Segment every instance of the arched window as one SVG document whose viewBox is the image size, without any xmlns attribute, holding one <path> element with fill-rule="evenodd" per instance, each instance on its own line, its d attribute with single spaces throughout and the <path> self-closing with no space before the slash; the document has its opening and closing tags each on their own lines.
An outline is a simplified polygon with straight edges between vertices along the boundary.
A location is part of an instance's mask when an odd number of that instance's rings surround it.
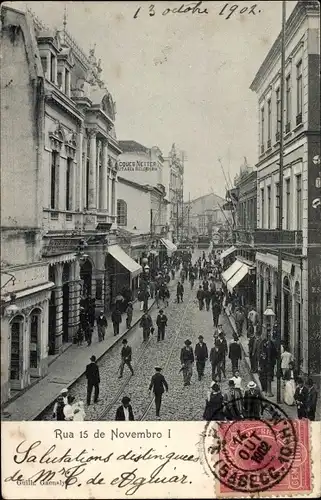
<svg viewBox="0 0 321 500">
<path fill-rule="evenodd" d="M 11 322 L 11 349 L 10 372 L 10 380 L 20 380 L 22 376 L 22 340 L 23 336 L 24 318 L 20 315 L 16 315 Z"/>
<path fill-rule="evenodd" d="M 41 324 L 41 309 L 34 309 L 30 315 L 30 321 L 29 325 L 30 331 L 30 368 L 38 368 L 38 353 L 40 340 Z"/>
<path fill-rule="evenodd" d="M 117 201 L 117 224 L 120 226 L 127 226 L 127 204 L 124 200 L 120 199 L 118 200 Z"/>
</svg>

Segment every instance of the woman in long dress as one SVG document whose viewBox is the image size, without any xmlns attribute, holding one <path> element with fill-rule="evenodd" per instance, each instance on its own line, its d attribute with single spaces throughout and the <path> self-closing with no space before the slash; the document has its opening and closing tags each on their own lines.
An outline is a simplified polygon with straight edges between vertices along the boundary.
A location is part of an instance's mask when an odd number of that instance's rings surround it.
<svg viewBox="0 0 321 500">
<path fill-rule="evenodd" d="M 296 388 L 296 383 L 295 381 L 296 377 L 294 369 L 294 364 L 293 362 L 289 362 L 288 369 L 284 371 L 284 378 L 285 382 L 284 389 L 284 403 L 290 406 L 296 405 L 295 404 L 294 396 Z"/>
</svg>

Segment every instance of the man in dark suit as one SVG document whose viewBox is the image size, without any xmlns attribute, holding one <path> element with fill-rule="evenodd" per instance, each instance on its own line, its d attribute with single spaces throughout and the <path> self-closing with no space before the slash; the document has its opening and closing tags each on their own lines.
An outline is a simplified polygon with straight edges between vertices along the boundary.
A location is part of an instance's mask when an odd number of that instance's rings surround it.
<svg viewBox="0 0 321 500">
<path fill-rule="evenodd" d="M 157 341 L 164 340 L 165 334 L 165 329 L 167 325 L 167 317 L 164 313 L 162 309 L 160 309 L 159 313 L 156 320 L 156 323 L 158 327 L 158 332 Z"/>
<path fill-rule="evenodd" d="M 134 421 L 134 417 L 132 407 L 130 404 L 130 399 L 127 395 L 122 398 L 122 404 L 121 406 L 117 408 L 115 420 L 118 421 Z"/>
<path fill-rule="evenodd" d="M 121 360 L 120 369 L 119 367 L 120 373 L 119 378 L 122 378 L 125 364 L 127 365 L 130 370 L 132 375 L 134 375 L 134 371 L 132 365 L 131 366 L 132 354 L 132 348 L 128 345 L 128 341 L 124 338 L 122 342 L 123 346 L 121 352 Z"/>
<path fill-rule="evenodd" d="M 96 358 L 94 355 L 90 357 L 91 363 L 86 366 L 86 370 L 85 374 L 87 379 L 87 405 L 90 405 L 91 400 L 91 396 L 93 388 L 94 388 L 94 403 L 98 402 L 99 390 L 100 377 L 99 374 L 99 369 L 96 363 Z"/>
<path fill-rule="evenodd" d="M 208 351 L 206 343 L 202 340 L 204 340 L 202 335 L 198 336 L 199 342 L 196 344 L 195 349 L 196 366 L 198 374 L 198 379 L 201 380 L 204 375 L 205 364 L 207 359 L 208 359 Z"/>
<path fill-rule="evenodd" d="M 297 411 L 298 419 L 307 418 L 308 402 L 308 390 L 304 383 L 303 379 L 299 377 L 297 380 L 297 385 L 294 396 L 294 399 L 297 406 Z"/>
<path fill-rule="evenodd" d="M 242 354 L 241 347 L 238 340 L 238 337 L 235 333 L 233 336 L 233 341 L 230 343 L 229 348 L 229 357 L 231 361 L 232 367 L 232 371 L 233 373 L 237 370 L 239 369 L 238 364 L 240 359 L 241 361 L 242 357 Z"/>
<path fill-rule="evenodd" d="M 177 298 L 177 303 L 183 302 L 184 287 L 183 286 L 180 281 L 179 281 L 177 285 L 177 294 L 176 292 Z"/>
<path fill-rule="evenodd" d="M 153 390 L 153 391 L 155 398 L 156 415 L 156 419 L 160 419 L 160 416 L 159 416 L 162 399 L 162 396 L 164 392 L 164 388 L 168 393 L 168 385 L 166 380 L 164 376 L 160 373 L 162 369 L 159 367 L 155 367 L 155 369 L 156 373 L 152 376 L 151 381 L 149 387 L 149 391 Z"/>
</svg>

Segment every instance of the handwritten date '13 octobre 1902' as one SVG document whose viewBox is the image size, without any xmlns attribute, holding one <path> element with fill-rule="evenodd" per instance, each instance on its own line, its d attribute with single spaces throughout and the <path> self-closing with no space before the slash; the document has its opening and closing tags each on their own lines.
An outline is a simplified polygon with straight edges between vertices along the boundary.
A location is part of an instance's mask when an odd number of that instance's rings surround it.
<svg viewBox="0 0 321 500">
<path fill-rule="evenodd" d="M 145 11 L 151 17 L 152 17 L 158 14 L 165 16 L 169 14 L 190 14 L 194 15 L 203 14 L 209 14 L 209 9 L 205 7 L 202 1 L 197 1 L 199 2 L 194 2 L 183 4 L 179 7 L 175 7 L 160 9 L 159 6 L 155 6 L 155 4 L 150 4 L 147 8 L 147 5 L 143 7 L 143 12 Z M 227 20 L 230 19 L 233 14 L 250 15 L 255 15 L 261 12 L 256 4 L 249 6 L 234 4 L 225 3 L 218 13 L 218 15 L 223 16 L 223 18 Z M 134 19 L 137 19 L 141 11 L 142 7 L 139 7 L 134 14 Z"/>
</svg>

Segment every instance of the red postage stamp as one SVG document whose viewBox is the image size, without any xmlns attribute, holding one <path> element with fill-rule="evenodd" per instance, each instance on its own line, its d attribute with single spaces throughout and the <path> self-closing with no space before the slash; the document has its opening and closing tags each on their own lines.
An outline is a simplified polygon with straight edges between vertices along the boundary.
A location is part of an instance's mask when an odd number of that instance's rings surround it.
<svg viewBox="0 0 321 500">
<path fill-rule="evenodd" d="M 216 479 L 216 493 L 218 497 L 243 497 L 245 493 L 249 494 L 265 492 L 265 496 L 297 494 L 303 494 L 312 492 L 312 477 L 310 453 L 309 420 L 291 420 L 287 418 L 281 418 L 277 420 L 254 420 L 208 423 L 204 434 L 203 447 L 203 456 L 207 467 Z"/>
</svg>

